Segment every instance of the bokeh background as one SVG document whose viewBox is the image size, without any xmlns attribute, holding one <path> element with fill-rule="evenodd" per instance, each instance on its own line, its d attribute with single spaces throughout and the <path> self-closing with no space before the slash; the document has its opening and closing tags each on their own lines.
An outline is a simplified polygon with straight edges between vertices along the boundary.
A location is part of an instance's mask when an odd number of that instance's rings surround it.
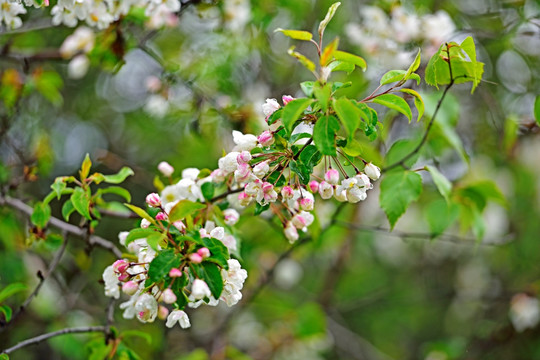
<svg viewBox="0 0 540 360">
<path fill-rule="evenodd" d="M 428 219 L 443 200 L 434 186 L 427 186 L 418 202 L 400 219 L 392 233 L 378 202 L 378 183 L 364 203 L 344 206 L 335 225 L 291 252 L 282 232 L 263 217 L 243 216 L 237 234 L 241 241 L 241 262 L 249 274 L 243 295 L 250 300 L 235 309 L 206 307 L 190 313 L 191 329 L 166 329 L 162 322 L 144 325 L 115 315 L 118 330 L 137 329 L 149 334 L 148 338 L 126 337 L 123 343 L 142 359 L 415 359 L 438 360 L 465 359 L 540 359 L 540 306 L 537 299 L 540 289 L 540 132 L 532 113 L 540 87 L 540 5 L 535 1 L 474 0 L 434 1 L 344 1 L 326 31 L 327 41 L 339 35 L 340 48 L 365 57 L 369 70 L 336 75 L 335 81 L 352 81 L 353 86 L 342 91 L 349 97 L 361 99 L 375 89 L 382 74 L 391 69 L 406 69 L 421 47 L 423 60 L 419 74 L 442 42 L 474 37 L 480 60 L 485 63 L 484 80 L 472 96 L 469 85 L 454 86 L 418 163 L 435 163 L 456 186 L 485 178 L 494 181 L 506 199 L 488 202 L 484 212 L 485 234 L 480 240 L 456 223 L 434 240 Z M 0 65 L 3 101 L 0 146 L 0 179 L 2 190 L 31 204 L 47 195 L 56 176 L 76 174 L 86 153 L 90 153 L 97 171 L 112 173 L 127 165 L 136 172 L 126 183 L 135 204 L 143 204 L 146 194 L 152 191 L 157 163 L 167 161 L 179 170 L 188 167 L 216 169 L 218 157 L 232 146 L 231 129 L 256 134 L 265 128 L 261 106 L 267 98 L 302 95 L 299 84 L 313 76 L 286 53 L 291 44 L 310 57 L 315 49 L 274 32 L 275 28 L 315 30 L 333 1 L 307 0 L 228 0 L 185 4 L 174 22 L 159 30 L 147 29 L 135 15 L 113 29 L 99 30 L 88 73 L 77 79 L 70 78 L 69 61 L 57 56 L 58 50 L 73 28 L 50 26 L 49 10 L 33 9 L 24 15 L 21 29 L 0 31 Z M 72 238 L 58 269 L 14 326 L 0 335 L 0 350 L 41 333 L 66 327 L 103 323 L 109 299 L 102 294 L 101 273 L 114 259 L 110 253 Z M 37 284 L 36 271 L 45 269 L 59 246 L 58 240 L 28 242 L 27 218 L 7 206 L 0 208 L 0 288 L 14 282 Z M 67 335 L 14 353 L 12 359 L 85 359 L 92 355 L 92 344 L 104 340 L 96 335 Z M 365 144 L 365 152 L 374 163 L 382 165 L 384 154 L 395 141 L 419 137 L 428 119 L 408 125 L 406 119 L 390 112 L 379 118 L 384 126 L 379 140 Z M 95 233 L 116 243 L 118 232 L 133 227 L 134 219 L 104 218 Z M 423 83 L 415 88 L 425 96 L 428 118 L 441 92 Z M 33 85 L 11 110 L 10 93 L 29 80 Z M 319 222 L 324 223 L 338 204 L 319 202 Z M 28 295 L 24 292 L 5 301 L 14 308 Z M 61 203 L 53 202 L 53 215 L 59 216 Z M 271 271 L 263 289 L 258 284 Z"/>
</svg>

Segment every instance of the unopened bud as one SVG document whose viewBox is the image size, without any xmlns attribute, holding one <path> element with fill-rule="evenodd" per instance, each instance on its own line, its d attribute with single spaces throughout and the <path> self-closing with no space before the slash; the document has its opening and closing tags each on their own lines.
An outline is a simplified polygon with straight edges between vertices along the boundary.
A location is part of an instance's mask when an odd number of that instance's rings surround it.
<svg viewBox="0 0 540 360">
<path fill-rule="evenodd" d="M 198 248 L 197 254 L 200 255 L 203 259 L 208 257 L 210 256 L 210 252 L 208 248 L 204 247 L 199 249 Z"/>
<path fill-rule="evenodd" d="M 171 278 L 180 277 L 183 275 L 183 274 L 181 270 L 177 268 L 173 268 L 169 271 L 169 275 Z"/>
<path fill-rule="evenodd" d="M 168 163 L 163 161 L 158 164 L 158 169 L 164 176 L 169 177 L 174 173 L 174 168 Z"/>
<path fill-rule="evenodd" d="M 176 302 L 177 298 L 173 291 L 170 289 L 168 288 L 164 290 L 161 296 L 162 301 L 166 303 L 167 304 L 171 304 L 175 302 Z"/>
<path fill-rule="evenodd" d="M 292 199 L 294 195 L 294 191 L 293 190 L 290 186 L 284 186 L 281 191 L 281 194 L 284 199 Z"/>
<path fill-rule="evenodd" d="M 138 289 L 138 284 L 133 281 L 128 281 L 124 283 L 122 287 L 122 291 L 126 294 L 130 296 L 135 294 L 136 293 Z"/>
<path fill-rule="evenodd" d="M 262 133 L 261 133 L 257 139 L 260 144 L 265 147 L 267 147 L 273 144 L 274 142 L 274 138 L 272 132 L 271 132 L 268 130 L 267 130 Z"/>
<path fill-rule="evenodd" d="M 339 181 L 339 172 L 335 169 L 329 169 L 326 173 L 324 177 L 326 182 L 327 182 L 332 185 L 337 185 Z"/>
<path fill-rule="evenodd" d="M 193 253 L 189 255 L 189 258 L 192 263 L 198 264 L 202 262 L 203 260 L 202 256 L 197 253 Z"/>
<path fill-rule="evenodd" d="M 312 181 L 310 181 L 308 185 L 309 188 L 312 193 L 317 193 L 319 189 L 319 182 L 318 182 L 314 180 Z"/>
</svg>

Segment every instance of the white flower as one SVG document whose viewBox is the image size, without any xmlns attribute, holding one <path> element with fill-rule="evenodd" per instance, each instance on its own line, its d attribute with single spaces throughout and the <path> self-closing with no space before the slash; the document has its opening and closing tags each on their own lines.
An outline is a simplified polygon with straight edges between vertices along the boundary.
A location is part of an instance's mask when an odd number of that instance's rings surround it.
<svg viewBox="0 0 540 360">
<path fill-rule="evenodd" d="M 330 199 L 334 194 L 334 189 L 332 185 L 325 181 L 322 181 L 319 186 L 319 192 L 320 196 L 324 199 Z"/>
<path fill-rule="evenodd" d="M 226 302 L 229 307 L 234 305 L 243 297 L 240 291 L 243 287 L 243 285 L 248 275 L 246 270 L 241 268 L 240 264 L 237 260 L 233 259 L 228 260 L 229 269 L 221 271 L 224 282 L 224 288 L 220 299 Z"/>
<path fill-rule="evenodd" d="M 68 67 L 68 76 L 72 79 L 80 79 L 84 77 L 87 73 L 90 65 L 90 61 L 86 55 L 77 55 L 69 62 Z"/>
<path fill-rule="evenodd" d="M 237 169 L 238 165 L 237 158 L 240 153 L 235 151 L 233 151 L 218 160 L 218 168 L 225 172 L 225 175 L 229 174 L 233 172 Z"/>
<path fill-rule="evenodd" d="M 268 161 L 263 161 L 254 166 L 253 170 L 253 174 L 259 178 L 263 178 L 268 172 L 270 169 Z"/>
<path fill-rule="evenodd" d="M 513 325 L 517 332 L 521 332 L 528 328 L 534 328 L 540 320 L 540 305 L 539 300 L 524 293 L 521 293 L 514 296 L 511 301 L 510 314 L 510 318 Z"/>
<path fill-rule="evenodd" d="M 63 58 L 67 59 L 71 58 L 78 53 L 87 53 L 91 51 L 94 47 L 95 39 L 95 35 L 93 31 L 89 28 L 85 26 L 81 26 L 75 30 L 73 34 L 67 37 L 62 44 L 59 51 Z"/>
<path fill-rule="evenodd" d="M 265 104 L 262 105 L 262 109 L 264 114 L 267 118 L 273 114 L 274 112 L 280 108 L 280 104 L 278 103 L 276 99 L 271 99 L 267 98 Z"/>
<path fill-rule="evenodd" d="M 235 209 L 229 208 L 223 211 L 223 212 L 225 224 L 226 224 L 230 226 L 235 225 L 238 221 L 240 216 L 238 212 Z"/>
<path fill-rule="evenodd" d="M 298 229 L 300 229 L 304 231 L 307 231 L 307 227 L 311 225 L 312 224 L 314 220 L 314 216 L 310 213 L 305 211 L 301 211 L 301 212 L 297 214 L 293 217 L 291 221 L 294 226 Z"/>
<path fill-rule="evenodd" d="M 134 309 L 135 307 L 136 316 L 138 320 L 144 323 L 149 322 L 153 322 L 157 316 L 158 310 L 158 305 L 156 299 L 151 294 L 145 293 L 138 298 L 135 304 Z"/>
<path fill-rule="evenodd" d="M 434 14 L 426 15 L 423 19 L 422 30 L 425 37 L 434 45 L 438 46 L 445 41 L 447 41 L 450 36 L 455 30 L 455 25 L 450 16 L 443 10 L 439 10 Z"/>
<path fill-rule="evenodd" d="M 184 311 L 180 310 L 174 310 L 168 315 L 166 323 L 166 327 L 171 328 L 178 322 L 181 328 L 185 329 L 190 327 L 191 326 L 190 321 L 187 315 Z"/>
<path fill-rule="evenodd" d="M 19 28 L 22 24 L 22 20 L 16 15 L 24 14 L 27 12 L 23 5 L 18 3 L 7 0 L 0 0 L 0 26 L 3 20 L 4 24 L 5 23 L 8 28 L 13 29 Z"/>
<path fill-rule="evenodd" d="M 288 222 L 284 230 L 284 234 L 291 244 L 298 240 L 299 236 L 296 228 L 293 224 L 292 222 Z"/>
<path fill-rule="evenodd" d="M 174 168 L 168 163 L 164 161 L 163 161 L 159 163 L 157 168 L 164 176 L 169 177 L 173 174 L 174 170 Z"/>
<path fill-rule="evenodd" d="M 379 179 L 381 173 L 380 172 L 380 168 L 375 165 L 371 163 L 369 163 L 365 165 L 364 171 L 365 173 L 370 179 L 375 180 Z"/>
<path fill-rule="evenodd" d="M 195 300 L 200 300 L 211 296 L 211 292 L 206 282 L 202 280 L 196 278 L 193 282 L 191 291 L 190 300 L 194 299 Z"/>
<path fill-rule="evenodd" d="M 195 181 L 196 181 L 200 171 L 198 168 L 187 168 L 182 171 L 182 178 L 185 179 L 189 179 Z"/>
<path fill-rule="evenodd" d="M 237 249 L 237 241 L 235 237 L 231 235 L 227 235 L 222 239 L 224 240 L 221 240 L 225 246 L 230 250 L 228 251 L 236 251 Z"/>
<path fill-rule="evenodd" d="M 169 109 L 170 105 L 169 101 L 160 94 L 153 94 L 148 97 L 144 106 L 144 110 L 149 114 L 157 118 L 163 118 L 167 113 Z"/>
<path fill-rule="evenodd" d="M 214 238 L 218 240 L 223 240 L 223 239 L 225 235 L 224 228 L 222 227 L 216 227 L 210 231 L 210 237 Z"/>
<path fill-rule="evenodd" d="M 233 140 L 236 145 L 233 149 L 233 151 L 239 151 L 237 152 L 246 151 L 250 151 L 257 146 L 257 138 L 255 135 L 249 134 L 243 134 L 239 131 L 233 130 L 232 134 L 233 136 Z"/>
<path fill-rule="evenodd" d="M 102 277 L 105 284 L 105 295 L 117 299 L 120 297 L 120 289 L 118 277 L 115 273 L 112 264 L 104 270 Z"/>
</svg>

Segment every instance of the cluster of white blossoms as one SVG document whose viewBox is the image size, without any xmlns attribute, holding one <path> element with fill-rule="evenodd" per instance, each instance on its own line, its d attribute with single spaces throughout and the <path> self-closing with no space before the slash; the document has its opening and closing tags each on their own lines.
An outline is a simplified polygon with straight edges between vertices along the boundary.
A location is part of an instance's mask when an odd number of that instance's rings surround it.
<svg viewBox="0 0 540 360">
<path fill-rule="evenodd" d="M 70 78 L 79 79 L 85 76 L 90 66 L 90 61 L 87 55 L 94 47 L 95 43 L 95 35 L 92 29 L 82 26 L 76 29 L 73 34 L 67 37 L 62 44 L 59 51 L 61 55 L 64 59 L 71 59 L 68 65 L 68 74 Z"/>
<path fill-rule="evenodd" d="M 87 25 L 101 29 L 105 29 L 123 16 L 128 14 L 131 9 L 135 7 L 140 7 L 145 9 L 145 14 L 148 18 L 147 26 L 150 28 L 159 28 L 163 26 L 170 26 L 176 24 L 176 13 L 180 10 L 181 4 L 179 0 L 58 0 L 51 10 L 52 20 L 53 25 L 65 25 L 69 27 L 75 27 L 80 22 L 86 22 Z M 39 3 L 32 0 L 24 0 L 24 5 L 21 1 L 11 0 L 0 0 L 0 24 L 4 24 L 7 28 L 14 29 L 23 25 L 19 15 L 27 13 L 26 7 L 49 7 L 49 1 L 45 0 Z"/>
<path fill-rule="evenodd" d="M 424 55 L 428 58 L 436 52 L 444 41 L 448 41 L 450 36 L 454 33 L 456 27 L 449 15 L 442 9 L 433 14 L 428 14 L 421 16 L 414 13 L 410 13 L 400 6 L 393 7 L 389 17 L 384 10 L 376 6 L 362 6 L 360 13 L 362 20 L 361 24 L 353 22 L 346 25 L 346 32 L 350 40 L 364 49 L 368 54 L 387 67 L 397 68 L 408 66 L 416 54 L 416 50 L 410 51 L 409 43 L 421 44 Z"/>
</svg>

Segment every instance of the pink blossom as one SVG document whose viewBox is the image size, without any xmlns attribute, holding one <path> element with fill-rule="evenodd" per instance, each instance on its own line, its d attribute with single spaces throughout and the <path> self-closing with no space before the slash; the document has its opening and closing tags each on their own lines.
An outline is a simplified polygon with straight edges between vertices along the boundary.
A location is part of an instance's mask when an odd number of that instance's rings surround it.
<svg viewBox="0 0 540 360">
<path fill-rule="evenodd" d="M 198 248 L 197 254 L 200 255 L 203 259 L 208 257 L 210 256 L 210 252 L 208 248 L 204 247 L 199 249 Z"/>
<path fill-rule="evenodd" d="M 191 262 L 197 264 L 201 263 L 203 259 L 202 256 L 197 253 L 193 253 L 189 255 L 189 258 Z"/>
<path fill-rule="evenodd" d="M 261 133 L 257 139 L 260 144 L 265 147 L 267 147 L 273 144 L 274 142 L 274 138 L 272 132 L 268 130 L 267 130 L 262 133 Z"/>
<path fill-rule="evenodd" d="M 284 95 L 283 94 L 282 99 L 284 106 L 285 106 L 291 101 L 295 99 L 295 98 L 289 95 Z"/>
<path fill-rule="evenodd" d="M 319 188 L 319 182 L 318 182 L 314 180 L 309 182 L 308 186 L 312 193 L 314 193 L 318 192 Z"/>
<path fill-rule="evenodd" d="M 325 181 L 332 185 L 337 185 L 339 181 L 339 172 L 335 169 L 329 169 L 325 174 Z"/>
<path fill-rule="evenodd" d="M 156 193 L 151 193 L 147 195 L 146 199 L 146 203 L 150 206 L 154 207 L 158 207 L 161 205 L 161 201 L 160 196 Z"/>
</svg>

